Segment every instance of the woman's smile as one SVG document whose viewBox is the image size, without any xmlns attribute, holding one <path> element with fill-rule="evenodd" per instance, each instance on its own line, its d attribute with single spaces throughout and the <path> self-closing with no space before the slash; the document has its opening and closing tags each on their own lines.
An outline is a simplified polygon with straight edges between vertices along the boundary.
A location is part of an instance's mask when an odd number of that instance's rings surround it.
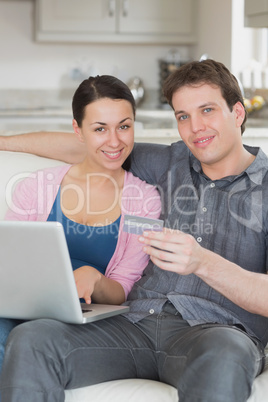
<svg viewBox="0 0 268 402">
<path fill-rule="evenodd" d="M 101 151 L 109 158 L 112 159 L 116 159 L 120 157 L 123 151 L 123 147 L 122 149 L 118 151 L 114 151 L 108 152 L 110 151 L 103 151 L 105 150 Z"/>
</svg>

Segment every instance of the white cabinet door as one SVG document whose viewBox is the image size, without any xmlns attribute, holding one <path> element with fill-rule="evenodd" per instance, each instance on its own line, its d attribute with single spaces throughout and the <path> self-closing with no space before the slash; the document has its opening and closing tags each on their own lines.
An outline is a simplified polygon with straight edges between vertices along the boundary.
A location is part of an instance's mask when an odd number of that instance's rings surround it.
<svg viewBox="0 0 268 402">
<path fill-rule="evenodd" d="M 140 0 L 120 0 L 120 8 L 119 29 L 120 33 L 128 33 L 151 34 L 157 35 L 161 34 L 168 35 L 172 35 L 189 34 L 193 31 L 194 13 L 195 12 L 193 2 L 192 0 Z"/>
<path fill-rule="evenodd" d="M 268 27 L 268 0 L 245 0 L 245 7 L 244 11 L 245 17 L 245 26 L 250 27 L 257 27 L 255 28 L 264 27 Z"/>
<path fill-rule="evenodd" d="M 137 43 L 184 44 L 195 43 L 195 32 L 196 0 L 73 0 L 36 0 L 36 40 L 41 41 L 79 42 L 110 43 Z"/>
<path fill-rule="evenodd" d="M 116 19 L 116 0 L 37 0 L 36 5 L 37 27 L 37 39 L 42 40 L 43 35 L 51 33 L 62 34 L 63 38 L 70 35 L 76 34 L 78 39 L 80 34 L 111 33 L 115 33 Z"/>
</svg>

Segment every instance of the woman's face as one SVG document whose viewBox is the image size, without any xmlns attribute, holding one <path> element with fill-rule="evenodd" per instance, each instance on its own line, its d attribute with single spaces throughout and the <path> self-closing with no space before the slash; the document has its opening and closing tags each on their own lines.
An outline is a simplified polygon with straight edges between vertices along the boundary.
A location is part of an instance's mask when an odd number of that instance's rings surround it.
<svg viewBox="0 0 268 402">
<path fill-rule="evenodd" d="M 91 168 L 98 171 L 109 170 L 115 170 L 120 169 L 122 165 L 131 152 L 134 144 L 134 116 L 131 103 L 125 100 L 118 99 L 114 100 L 109 98 L 102 98 L 86 106 L 84 118 L 81 127 L 78 127 L 76 120 L 73 120 L 73 128 L 79 140 L 86 145 L 88 162 Z"/>
</svg>

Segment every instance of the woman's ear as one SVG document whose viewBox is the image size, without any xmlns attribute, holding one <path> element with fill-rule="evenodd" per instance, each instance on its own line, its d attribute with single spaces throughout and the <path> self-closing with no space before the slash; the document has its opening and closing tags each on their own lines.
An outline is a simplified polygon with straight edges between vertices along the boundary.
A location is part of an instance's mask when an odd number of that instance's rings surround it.
<svg viewBox="0 0 268 402">
<path fill-rule="evenodd" d="M 77 121 L 74 119 L 73 118 L 72 124 L 74 132 L 77 138 L 80 142 L 84 142 L 84 138 L 81 131 L 80 127 L 78 125 Z"/>
</svg>

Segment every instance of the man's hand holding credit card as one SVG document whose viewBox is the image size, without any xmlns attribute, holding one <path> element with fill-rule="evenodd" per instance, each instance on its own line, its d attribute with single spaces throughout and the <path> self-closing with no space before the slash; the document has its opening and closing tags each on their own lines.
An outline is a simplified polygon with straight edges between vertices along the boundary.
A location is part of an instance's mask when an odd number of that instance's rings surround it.
<svg viewBox="0 0 268 402">
<path fill-rule="evenodd" d="M 164 224 L 163 220 L 143 217 L 132 215 L 125 215 L 124 219 L 123 230 L 124 231 L 129 233 L 138 235 L 142 235 L 144 231 L 158 231 L 158 232 L 163 230 L 163 224 Z"/>
</svg>

